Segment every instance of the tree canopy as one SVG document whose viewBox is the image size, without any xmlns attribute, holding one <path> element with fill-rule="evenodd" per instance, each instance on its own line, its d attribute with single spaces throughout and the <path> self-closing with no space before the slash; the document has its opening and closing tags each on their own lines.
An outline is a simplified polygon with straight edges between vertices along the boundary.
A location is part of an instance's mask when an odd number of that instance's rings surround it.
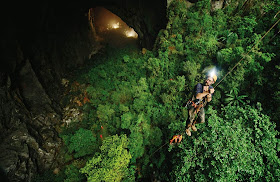
<svg viewBox="0 0 280 182">
<path fill-rule="evenodd" d="M 202 0 L 190 5 L 187 1 L 173 0 L 169 6 L 167 16 L 169 20 L 166 29 L 159 31 L 153 50 L 141 51 L 134 47 L 118 49 L 107 46 L 104 54 L 96 56 L 92 61 L 91 67 L 80 71 L 74 79 L 87 84 L 87 92 L 90 101 L 81 107 L 84 113 L 83 120 L 72 124 L 68 128 L 64 128 L 60 134 L 64 140 L 66 154 L 64 158 L 67 163 L 64 171 L 59 174 L 69 181 L 78 181 L 86 177 L 88 181 L 136 181 L 156 179 L 163 181 L 278 181 L 280 177 L 280 161 L 277 155 L 280 149 L 280 145 L 278 137 L 280 110 L 280 85 L 279 78 L 280 72 L 279 35 L 280 23 L 275 27 L 228 77 L 217 87 L 212 101 L 206 109 L 206 123 L 198 125 L 198 131 L 190 137 L 184 136 L 182 141 L 179 145 L 159 148 L 175 135 L 184 131 L 188 112 L 184 106 L 193 93 L 193 89 L 196 84 L 203 81 L 205 74 L 205 68 L 215 65 L 218 69 L 218 81 L 231 69 L 280 17 L 276 15 L 279 10 L 280 0 L 256 1 L 235 0 L 227 1 L 222 9 L 213 10 L 209 0 Z"/>
</svg>

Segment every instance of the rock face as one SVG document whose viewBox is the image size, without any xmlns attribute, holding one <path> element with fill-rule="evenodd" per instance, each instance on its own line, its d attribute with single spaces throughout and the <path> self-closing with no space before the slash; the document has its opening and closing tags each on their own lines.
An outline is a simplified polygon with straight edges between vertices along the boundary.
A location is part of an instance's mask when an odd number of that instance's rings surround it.
<svg viewBox="0 0 280 182">
<path fill-rule="evenodd" d="M 0 158 L 0 181 L 4 181 L 6 177 L 11 181 L 30 181 L 33 175 L 49 170 L 58 169 L 59 165 L 57 158 L 57 152 L 63 143 L 56 132 L 55 127 L 63 122 L 63 110 L 60 101 L 64 88 L 61 84 L 61 80 L 71 74 L 72 70 L 82 66 L 88 58 L 98 52 L 100 46 L 95 37 L 95 29 L 88 12 L 90 8 L 101 6 L 111 11 L 122 19 L 138 33 L 141 48 L 151 49 L 159 30 L 166 26 L 166 7 L 171 1 L 156 0 L 152 1 L 148 0 L 88 0 L 76 2 L 66 1 L 52 2 L 43 0 L 36 2 L 6 2 L 2 10 L 0 49 L 0 127 L 0 145 L 1 149 Z M 225 1 L 212 1 L 212 11 L 221 8 Z M 198 0 L 191 0 L 192 4 Z"/>
<path fill-rule="evenodd" d="M 7 3 L 2 12 L 0 48 L 0 127 L 0 145 L 1 149 L 0 158 L 0 181 L 4 181 L 5 177 L 12 181 L 31 181 L 32 177 L 36 174 L 55 169 L 60 165 L 57 159 L 57 154 L 62 143 L 55 128 L 62 122 L 63 107 L 59 104 L 63 92 L 62 79 L 71 75 L 71 71 L 83 65 L 87 59 L 99 51 L 99 45 L 95 38 L 95 30 L 88 17 L 88 10 L 97 6 L 103 6 L 122 18 L 129 25 L 135 29 L 139 35 L 142 47 L 151 48 L 158 31 L 165 26 L 166 1 L 154 1 L 140 0 L 136 1 L 122 0 L 113 1 L 103 0 L 82 1 L 73 3 L 66 1 L 61 4 L 42 0 L 35 3 L 22 2 L 17 4 Z"/>
<path fill-rule="evenodd" d="M 224 0 L 211 0 L 211 11 L 217 11 L 215 10 L 222 9 L 224 6 L 224 2 L 225 4 Z"/>
<path fill-rule="evenodd" d="M 2 77 L 0 91 L 0 116 L 1 120 L 0 125 L 1 130 L 0 137 L 0 145 L 1 149 L 0 158 L 0 166 L 11 181 L 30 181 L 32 176 L 37 173 L 50 169 L 58 165 L 55 160 L 57 152 L 61 143 L 54 126 L 58 124 L 61 119 L 58 112 L 53 109 L 54 105 L 43 87 L 31 66 L 30 62 L 26 59 L 25 63 L 18 73 L 18 84 L 14 85 L 14 83 L 11 84 L 10 79 L 7 75 L 1 74 Z"/>
<path fill-rule="evenodd" d="M 63 90 L 61 83 L 61 78 L 66 75 L 71 73 L 71 69 L 75 69 L 82 65 L 92 52 L 97 52 L 98 44 L 94 38 L 94 31 L 88 21 L 83 9 L 75 7 L 71 5 L 60 7 L 44 2 L 36 7 L 26 4 L 19 4 L 16 6 L 10 6 L 6 8 L 7 17 L 3 24 L 3 28 L 4 32 L 1 36 L 0 93 L 0 146 L 1 150 L 0 157 L 0 168 L 4 176 L 11 181 L 31 181 L 33 175 L 54 169 L 59 165 L 56 159 L 58 151 L 62 143 L 55 128 L 61 121 L 62 107 L 59 103 Z M 0 181 L 5 181 L 3 176 Z"/>
<path fill-rule="evenodd" d="M 4 171 L 11 181 L 30 181 L 33 174 L 37 172 L 41 172 L 52 167 L 55 163 L 54 158 L 55 160 L 56 151 L 61 143 L 53 127 L 60 119 L 58 115 L 48 106 L 43 104 L 49 104 L 49 99 L 40 89 L 40 84 L 36 81 L 32 83 L 35 88 L 33 95 L 25 95 L 18 89 L 13 89 L 7 85 L 1 85 L 0 92 L 0 103 L 1 116 L 0 114 L 1 121 L 0 125 L 1 131 L 0 135 L 1 141 L 0 166 Z M 36 101 L 36 97 L 38 101 L 43 100 L 42 104 L 35 103 L 36 110 L 32 111 L 33 105 L 32 101 Z M 27 98 L 31 98 L 30 103 L 31 108 L 27 106 L 25 97 Z M 24 69 L 27 71 L 31 68 L 27 65 Z M 31 88 L 26 88 L 25 92 Z M 47 110 L 39 110 L 39 108 L 45 109 Z M 33 79 L 32 72 L 30 72 Z"/>
</svg>

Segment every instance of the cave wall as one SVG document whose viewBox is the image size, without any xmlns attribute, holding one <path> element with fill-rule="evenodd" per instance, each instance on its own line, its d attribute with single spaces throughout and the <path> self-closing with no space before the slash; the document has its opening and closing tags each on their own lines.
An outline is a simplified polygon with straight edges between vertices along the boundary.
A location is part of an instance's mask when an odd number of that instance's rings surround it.
<svg viewBox="0 0 280 182">
<path fill-rule="evenodd" d="M 101 6 L 109 10 L 113 13 L 120 17 L 127 25 L 131 27 L 137 32 L 140 46 L 148 49 L 152 49 L 154 43 L 158 33 L 160 30 L 165 28 L 167 22 L 166 13 L 167 5 L 167 1 L 161 0 L 156 0 L 152 1 L 148 0 L 133 0 L 135 1 L 127 0 L 96 0 L 94 1 L 88 1 L 88 6 L 93 7 Z"/>
<path fill-rule="evenodd" d="M 95 39 L 95 33 L 94 26 L 88 16 L 88 9 L 99 6 L 104 7 L 118 16 L 138 33 L 140 46 L 151 49 L 160 30 L 165 28 L 167 22 L 166 11 L 167 5 L 173 0 L 134 0 L 87 0 L 76 2 L 67 1 L 51 2 L 44 0 L 36 2 L 16 2 L 12 1 L 6 2 L 1 11 L 0 58 L 0 144 L 1 151 L 0 156 L 0 181 L 4 181 L 3 175 L 11 181 L 31 181 L 33 175 L 57 168 L 61 164 L 57 155 L 62 142 L 54 128 L 62 122 L 62 106 L 60 100 L 64 90 L 61 84 L 62 78 L 72 75 L 72 71 L 84 65 L 87 59 L 93 56 L 101 47 Z M 217 1 L 212 0 L 212 10 L 221 9 L 225 1 L 221 0 Z M 194 0 L 189 2 L 194 4 L 198 0 Z"/>
<path fill-rule="evenodd" d="M 54 128 L 62 122 L 62 106 L 60 100 L 63 93 L 63 88 L 61 84 L 61 79 L 72 74 L 72 70 L 76 69 L 84 64 L 86 60 L 100 50 L 100 45 L 95 39 L 95 31 L 88 18 L 88 9 L 98 6 L 103 6 L 122 18 L 129 25 L 135 29 L 139 35 L 141 47 L 151 47 L 159 29 L 164 27 L 166 2 L 158 0 L 153 2 L 139 0 L 134 2 L 126 0 L 108 1 L 91 1 L 73 2 L 61 1 L 57 3 L 43 0 L 38 2 L 7 2 L 1 13 L 1 21 L 0 60 L 0 146 L 1 150 L 0 157 L 0 181 L 4 181 L 3 174 L 11 181 L 30 181 L 34 175 L 55 168 L 60 165 L 57 154 L 62 142 Z"/>
<path fill-rule="evenodd" d="M 51 170 L 61 165 L 57 155 L 62 143 L 55 128 L 62 120 L 62 107 L 60 100 L 63 93 L 61 82 L 62 78 L 72 75 L 72 71 L 84 65 L 87 59 L 93 56 L 101 47 L 95 39 L 95 32 L 92 19 L 88 17 L 88 9 L 99 6 L 104 7 L 118 16 L 138 33 L 138 37 L 141 47 L 151 49 L 160 30 L 165 28 L 167 22 L 166 11 L 167 5 L 173 0 L 134 0 L 87 0 L 76 2 L 67 1 L 51 2 L 43 0 L 36 2 L 16 2 L 12 1 L 6 2 L 1 11 L 0 58 L 0 144 L 1 151 L 0 156 L 0 181 L 4 181 L 6 176 L 11 181 L 29 181 L 36 174 Z M 215 1 L 211 0 L 213 10 L 223 8 L 224 0 Z M 198 0 L 193 0 L 189 2 L 194 4 Z"/>
<path fill-rule="evenodd" d="M 92 53 L 97 51 L 99 46 L 94 37 L 94 31 L 89 24 L 86 12 L 83 8 L 77 8 L 75 4 L 69 4 L 62 6 L 46 1 L 41 1 L 36 4 L 25 2 L 18 4 L 9 4 L 5 7 L 4 14 L 7 16 L 2 16 L 1 50 L 0 79 L 0 146 L 1 150 L 0 157 L 0 168 L 4 175 L 9 178 L 9 181 L 30 181 L 34 174 L 42 173 L 59 165 L 57 157 L 57 152 L 62 144 L 61 140 L 56 132 L 55 127 L 61 123 L 61 108 L 60 99 L 63 92 L 63 88 L 61 84 L 61 79 L 71 75 L 71 70 L 83 65 Z M 3 175 L 0 181 L 3 181 Z"/>
</svg>

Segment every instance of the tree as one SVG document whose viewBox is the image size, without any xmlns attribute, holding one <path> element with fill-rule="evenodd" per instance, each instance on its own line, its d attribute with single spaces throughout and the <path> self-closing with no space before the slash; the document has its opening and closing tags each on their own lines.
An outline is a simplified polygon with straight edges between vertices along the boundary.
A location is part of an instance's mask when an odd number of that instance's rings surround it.
<svg viewBox="0 0 280 182">
<path fill-rule="evenodd" d="M 184 141 L 184 146 L 181 146 L 182 151 L 176 155 L 177 157 L 176 162 L 179 161 L 173 171 L 173 175 L 174 181 L 277 181 L 280 177 L 280 160 L 277 156 L 277 153 L 280 149 L 279 145 L 280 143 L 276 136 L 278 132 L 275 129 L 275 125 L 270 121 L 269 117 L 260 112 L 261 108 L 259 104 L 257 109 L 247 105 L 242 107 L 238 106 L 227 106 L 219 113 L 214 110 L 210 106 L 208 116 L 208 122 L 204 125 L 200 125 L 199 131 L 195 137 L 188 139 Z"/>
<path fill-rule="evenodd" d="M 81 173 L 86 174 L 88 181 L 102 181 L 109 182 L 113 181 L 117 182 L 123 179 L 131 179 L 133 182 L 133 175 L 134 175 L 132 170 L 128 168 L 129 162 L 130 164 L 131 155 L 127 149 L 129 143 L 126 135 L 117 136 L 119 135 L 114 135 L 106 138 L 103 142 L 100 148 L 101 152 L 96 154 L 93 158 L 89 160 L 84 168 L 80 169 Z"/>
<path fill-rule="evenodd" d="M 226 93 L 227 98 L 225 98 L 225 103 L 229 105 L 238 106 L 241 104 L 245 104 L 246 103 L 242 100 L 244 99 L 248 96 L 244 95 L 238 95 L 238 88 L 233 88 L 227 95 Z"/>
<path fill-rule="evenodd" d="M 242 5 L 245 1 L 235 0 L 225 3 L 224 9 L 210 11 L 210 0 L 204 0 L 191 4 L 186 1 L 173 0 L 167 11 L 169 20 L 165 30 L 160 31 L 153 51 L 142 50 L 140 54 L 134 53 L 141 51 L 127 52 L 123 49 L 107 49 L 104 57 L 99 56 L 94 61 L 94 66 L 90 71 L 85 73 L 85 84 L 90 84 L 87 90 L 90 97 L 90 109 L 85 126 L 99 136 L 100 126 L 106 126 L 106 133 L 112 141 L 115 134 L 127 134 L 129 142 L 127 147 L 131 156 L 130 162 L 115 170 L 120 171 L 126 171 L 123 176 L 113 176 L 115 160 L 108 156 L 108 152 L 113 146 L 116 158 L 121 158 L 116 150 L 119 145 L 102 143 L 106 149 L 95 155 L 83 169 L 89 180 L 100 179 L 114 179 L 119 180 L 128 178 L 130 172 L 134 173 L 133 165 L 137 170 L 137 177 L 144 180 L 154 174 L 160 179 L 174 181 L 229 181 L 250 179 L 254 181 L 272 181 L 278 177 L 279 162 L 275 152 L 276 135 L 273 129 L 267 130 L 267 126 L 274 128 L 267 116 L 262 114 L 260 108 L 256 109 L 245 105 L 246 95 L 250 96 L 251 104 L 260 101 L 266 105 L 263 112 L 273 115 L 274 121 L 278 121 L 279 102 L 271 102 L 271 94 L 276 101 L 280 101 L 279 66 L 279 24 L 255 48 L 219 86 L 211 103 L 219 113 L 209 109 L 211 116 L 206 124 L 199 125 L 199 132 L 194 134 L 191 138 L 183 138 L 183 145 L 179 145 L 174 153 L 168 153 L 165 147 L 157 151 L 150 161 L 150 155 L 172 137 L 176 132 L 184 130 L 187 110 L 181 107 L 191 96 L 194 86 L 204 77 L 203 69 L 211 65 L 216 65 L 221 70 L 219 74 L 220 78 L 227 73 L 264 34 L 276 20 L 274 17 L 280 4 L 280 0 L 257 1 L 253 3 L 249 3 L 250 7 L 245 9 Z M 175 169 L 170 178 L 169 173 L 170 169 Z M 220 108 L 227 103 L 225 111 Z M 239 96 L 239 89 L 244 94 Z M 106 165 L 104 161 L 113 165 Z M 121 140 L 119 136 L 116 141 Z M 124 146 L 123 151 L 127 152 Z"/>
<path fill-rule="evenodd" d="M 81 128 L 77 131 L 76 131 L 74 135 L 70 136 L 65 135 L 63 137 L 68 148 L 70 153 L 74 153 L 74 156 L 75 158 L 82 157 L 89 154 L 93 154 L 97 148 L 96 139 L 93 135 L 91 131 L 86 129 Z"/>
</svg>

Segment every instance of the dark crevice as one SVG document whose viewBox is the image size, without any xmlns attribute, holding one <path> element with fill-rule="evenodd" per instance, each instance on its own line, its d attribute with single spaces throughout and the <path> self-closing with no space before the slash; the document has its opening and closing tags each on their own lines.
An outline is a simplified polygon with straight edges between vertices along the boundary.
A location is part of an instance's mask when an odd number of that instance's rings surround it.
<svg viewBox="0 0 280 182">
<path fill-rule="evenodd" d="M 138 33 L 139 47 L 151 48 L 160 29 L 166 27 L 166 1 L 158 0 L 154 1 L 142 0 L 135 1 L 121 0 L 114 1 L 110 0 L 92 0 L 94 1 L 52 3 L 48 1 L 42 1 L 35 3 L 21 2 L 16 5 L 10 1 L 1 12 L 7 16 L 2 16 L 1 51 L 2 59 L 0 65 L 0 97 L 1 107 L 0 124 L 2 131 L 0 138 L 2 150 L 6 156 L 0 156 L 0 167 L 8 176 L 11 181 L 29 181 L 37 173 L 56 168 L 59 163 L 57 152 L 61 146 L 60 140 L 55 126 L 62 123 L 62 112 L 61 98 L 65 89 L 61 83 L 61 79 L 69 77 L 77 70 L 85 64 L 88 58 L 96 56 L 102 50 L 94 32 L 96 27 L 91 27 L 88 18 L 88 9 L 99 6 L 104 7 L 119 17 L 130 27 Z M 20 142 L 6 136 L 15 136 L 20 138 Z M 25 162 L 25 169 L 20 169 L 21 162 Z M 39 154 L 38 147 L 44 150 L 44 154 Z M 57 147 L 52 148 L 47 141 Z M 18 165 L 10 166 L 5 165 L 18 163 Z M 29 149 L 24 148 L 25 144 Z M 13 158 L 14 153 L 17 157 Z M 53 148 L 55 153 L 51 152 Z M 24 157 L 20 157 L 21 153 Z"/>
</svg>

